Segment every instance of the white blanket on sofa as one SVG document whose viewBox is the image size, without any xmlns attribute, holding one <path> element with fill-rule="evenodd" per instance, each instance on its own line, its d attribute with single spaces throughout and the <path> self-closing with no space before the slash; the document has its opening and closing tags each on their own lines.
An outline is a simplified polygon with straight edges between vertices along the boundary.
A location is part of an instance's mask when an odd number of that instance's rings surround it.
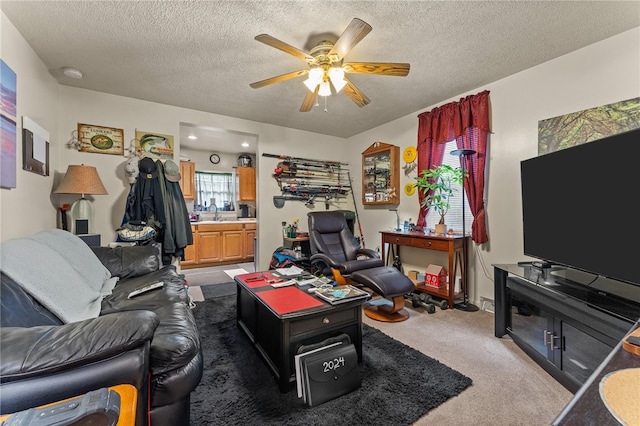
<svg viewBox="0 0 640 426">
<path fill-rule="evenodd" d="M 66 231 L 56 229 L 37 233 L 31 237 L 13 239 L 0 243 L 0 269 L 20 285 L 39 302 L 66 323 L 97 317 L 100 312 L 101 302 L 104 296 L 110 294 L 119 278 L 111 276 L 108 270 L 81 239 Z"/>
</svg>

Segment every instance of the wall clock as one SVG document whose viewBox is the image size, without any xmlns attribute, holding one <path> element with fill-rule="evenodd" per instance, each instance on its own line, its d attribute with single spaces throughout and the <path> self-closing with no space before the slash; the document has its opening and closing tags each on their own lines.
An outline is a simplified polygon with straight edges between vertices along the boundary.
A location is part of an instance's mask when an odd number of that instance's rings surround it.
<svg viewBox="0 0 640 426">
<path fill-rule="evenodd" d="M 220 158 L 219 155 L 215 154 L 211 154 L 209 159 L 212 164 L 218 164 L 220 162 Z"/>
</svg>

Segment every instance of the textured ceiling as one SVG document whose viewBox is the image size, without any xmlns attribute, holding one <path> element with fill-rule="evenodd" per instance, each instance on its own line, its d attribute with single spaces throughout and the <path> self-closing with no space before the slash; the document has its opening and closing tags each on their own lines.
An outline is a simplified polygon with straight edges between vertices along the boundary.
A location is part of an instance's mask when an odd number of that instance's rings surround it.
<svg viewBox="0 0 640 426">
<path fill-rule="evenodd" d="M 427 107 L 640 25 L 640 1 L 491 1 L 240 1 L 3 1 L 0 7 L 33 48 L 60 84 L 336 136 L 348 137 Z M 306 90 L 301 77 L 257 89 L 249 88 L 250 83 L 308 67 L 299 59 L 254 40 L 255 35 L 265 33 L 307 52 L 321 39 L 336 40 L 355 16 L 372 25 L 373 30 L 346 55 L 346 62 L 409 62 L 412 69 L 407 77 L 350 74 L 350 78 L 372 101 L 361 109 L 342 93 L 327 98 L 327 113 L 321 97 L 319 106 L 306 113 L 298 112 Z M 61 75 L 63 66 L 75 67 L 84 73 L 84 79 L 76 80 Z"/>
</svg>

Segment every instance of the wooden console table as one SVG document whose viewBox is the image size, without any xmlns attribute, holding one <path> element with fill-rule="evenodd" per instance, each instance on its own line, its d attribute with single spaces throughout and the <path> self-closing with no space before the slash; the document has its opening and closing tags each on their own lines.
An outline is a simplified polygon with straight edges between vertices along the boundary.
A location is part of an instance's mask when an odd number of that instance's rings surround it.
<svg viewBox="0 0 640 426">
<path fill-rule="evenodd" d="M 385 259 L 385 263 L 389 265 L 389 255 L 400 256 L 400 246 L 406 246 L 446 252 L 448 253 L 448 266 L 449 282 L 446 286 L 438 288 L 425 286 L 423 282 L 416 285 L 416 291 L 423 292 L 447 300 L 449 308 L 453 308 L 456 295 L 455 290 L 455 279 L 458 267 L 460 268 L 460 272 L 462 283 L 462 289 L 467 281 L 467 264 L 468 260 L 463 257 L 463 235 L 457 235 L 450 236 L 446 235 L 425 234 L 422 232 L 405 232 L 381 231 L 382 237 L 382 258 Z M 385 250 L 386 244 L 390 244 L 390 249 L 385 258 Z"/>
</svg>

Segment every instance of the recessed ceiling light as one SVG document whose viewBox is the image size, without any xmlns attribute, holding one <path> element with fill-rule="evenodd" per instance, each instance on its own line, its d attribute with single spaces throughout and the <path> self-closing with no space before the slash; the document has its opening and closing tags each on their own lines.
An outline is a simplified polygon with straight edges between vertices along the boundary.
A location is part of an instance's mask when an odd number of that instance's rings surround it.
<svg viewBox="0 0 640 426">
<path fill-rule="evenodd" d="M 189 135 L 188 138 L 188 139 L 195 140 L 197 139 L 197 136 L 193 135 Z"/>
<path fill-rule="evenodd" d="M 80 79 L 83 78 L 83 74 L 80 70 L 70 67 L 62 67 L 62 72 L 65 76 L 76 79 Z"/>
<path fill-rule="evenodd" d="M 240 145 L 242 145 L 242 147 L 248 147 L 250 146 L 248 142 L 244 142 Z"/>
</svg>

